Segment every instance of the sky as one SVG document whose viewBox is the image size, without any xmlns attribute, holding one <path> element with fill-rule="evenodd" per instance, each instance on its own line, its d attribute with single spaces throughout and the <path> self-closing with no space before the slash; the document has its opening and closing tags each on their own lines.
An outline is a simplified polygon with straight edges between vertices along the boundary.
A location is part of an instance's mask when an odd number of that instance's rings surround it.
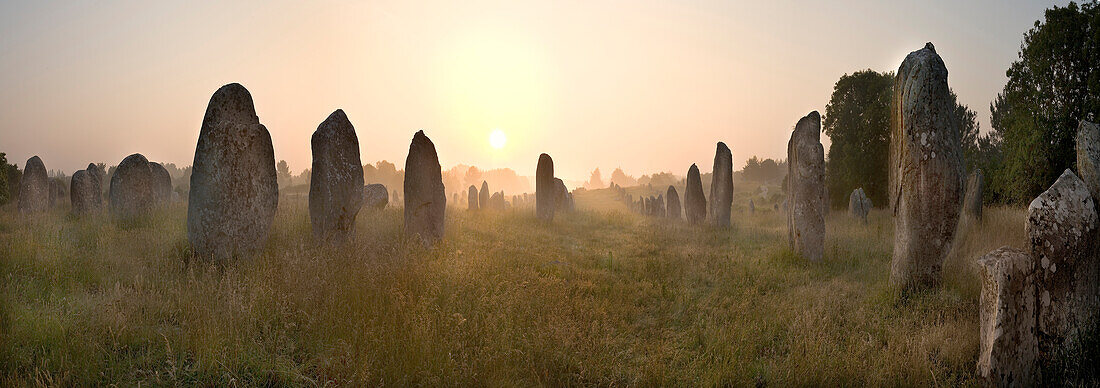
<svg viewBox="0 0 1100 388">
<path fill-rule="evenodd" d="M 551 154 L 558 177 L 582 181 L 598 166 L 606 178 L 616 166 L 633 175 L 667 171 L 682 176 L 693 162 L 710 171 L 717 140 L 727 143 L 738 170 L 749 157 L 784 158 L 792 126 L 811 110 L 824 111 L 837 78 L 859 70 L 896 71 L 905 55 L 932 41 L 949 69 L 949 83 L 964 104 L 977 112 L 983 133 L 989 129 L 989 104 L 1007 81 L 1005 70 L 1017 57 L 1023 34 L 1056 2 L 1012 0 L 892 2 L 878 1 L 542 1 L 74 1 L 0 1 L 0 151 L 21 167 L 30 156 L 39 155 L 47 167 L 71 173 L 94 161 L 114 165 L 133 152 L 153 160 L 190 166 L 209 95 L 226 83 L 239 82 L 251 91 L 260 120 L 271 132 L 276 159 L 286 160 L 295 173 L 311 164 L 310 135 L 334 109 L 343 109 L 357 130 L 363 163 L 387 159 L 402 167 L 413 134 L 421 128 L 434 142 L 444 169 L 457 164 L 511 169 L 533 176 L 539 153 Z M 489 136 L 498 130 L 506 140 L 501 148 L 492 147 Z"/>
</svg>

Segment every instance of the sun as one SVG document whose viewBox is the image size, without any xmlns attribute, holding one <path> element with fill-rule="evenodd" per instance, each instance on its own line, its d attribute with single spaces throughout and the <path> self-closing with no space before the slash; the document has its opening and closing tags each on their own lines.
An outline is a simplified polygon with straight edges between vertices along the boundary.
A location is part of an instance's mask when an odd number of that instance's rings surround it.
<svg viewBox="0 0 1100 388">
<path fill-rule="evenodd" d="M 506 145 L 507 139 L 505 134 L 501 129 L 497 129 L 492 131 L 489 137 L 489 142 L 492 148 L 497 149 L 501 149 Z"/>
</svg>

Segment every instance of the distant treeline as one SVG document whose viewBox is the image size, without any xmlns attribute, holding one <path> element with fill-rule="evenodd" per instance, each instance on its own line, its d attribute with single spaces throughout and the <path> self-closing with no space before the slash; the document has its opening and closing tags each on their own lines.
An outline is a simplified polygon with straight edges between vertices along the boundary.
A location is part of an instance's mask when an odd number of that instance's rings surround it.
<svg viewBox="0 0 1100 388">
<path fill-rule="evenodd" d="M 638 178 L 625 174 L 621 168 L 614 169 L 609 180 L 605 182 L 600 169 L 596 168 L 591 174 L 589 180 L 584 183 L 584 189 L 596 189 L 605 188 L 613 184 L 624 187 L 643 186 L 651 186 L 661 188 L 669 186 L 683 186 L 685 182 L 685 176 L 664 172 L 643 175 Z M 734 182 L 741 182 L 766 183 L 779 184 L 786 175 L 787 165 L 786 160 L 760 159 L 756 156 L 751 156 L 741 169 L 734 172 Z M 712 172 L 700 174 L 705 186 L 709 186 Z"/>
</svg>

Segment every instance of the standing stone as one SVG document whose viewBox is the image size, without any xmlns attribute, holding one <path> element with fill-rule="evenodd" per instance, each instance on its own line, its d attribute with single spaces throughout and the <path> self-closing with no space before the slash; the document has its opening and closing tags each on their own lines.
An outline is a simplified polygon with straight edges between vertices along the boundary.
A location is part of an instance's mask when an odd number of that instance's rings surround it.
<svg viewBox="0 0 1100 388">
<path fill-rule="evenodd" d="M 104 170 L 94 163 L 89 163 L 86 170 L 95 177 L 101 190 L 101 194 L 105 184 L 106 173 Z"/>
<path fill-rule="evenodd" d="M 153 175 L 154 189 L 156 200 L 159 203 L 169 202 L 173 191 L 171 177 L 168 171 L 162 164 L 154 162 L 150 162 L 150 170 Z"/>
<path fill-rule="evenodd" d="M 420 241 L 427 247 L 431 247 L 443 238 L 446 206 L 445 188 L 442 182 L 441 168 L 435 146 L 429 138 L 420 130 L 413 137 L 405 165 L 404 188 L 404 211 L 405 231 L 408 236 L 419 236 Z"/>
<path fill-rule="evenodd" d="M 1100 125 L 1088 121 L 1082 120 L 1079 125 L 1076 142 L 1077 170 L 1080 175 L 1080 179 L 1085 182 L 1094 200 L 1100 199 Z"/>
<path fill-rule="evenodd" d="M 480 196 L 476 187 L 477 186 L 471 185 L 468 190 L 468 210 L 479 210 L 479 200 Z"/>
<path fill-rule="evenodd" d="M 788 144 L 788 203 L 790 210 L 787 214 L 790 247 L 796 252 L 811 261 L 821 260 L 823 256 L 825 235 L 825 216 L 828 210 L 825 190 L 825 180 L 824 150 L 820 140 L 820 114 L 814 110 L 797 123 Z"/>
<path fill-rule="evenodd" d="M 866 225 L 868 215 L 871 209 L 871 202 L 862 188 L 857 188 L 850 194 L 849 203 L 849 212 L 851 216 L 858 219 Z"/>
<path fill-rule="evenodd" d="M 110 182 L 109 199 L 110 214 L 119 220 L 130 221 L 148 214 L 160 201 L 157 178 L 154 172 L 152 164 L 141 154 L 132 154 L 124 159 L 118 166 Z"/>
<path fill-rule="evenodd" d="M 41 213 L 47 211 L 49 207 L 49 200 L 51 189 L 46 169 L 41 159 L 37 156 L 33 156 L 26 162 L 20 183 L 18 209 L 21 214 L 25 214 Z"/>
<path fill-rule="evenodd" d="M 678 193 L 674 186 L 670 185 L 667 190 L 666 195 L 667 206 L 666 213 L 667 217 L 670 218 L 679 220 L 681 217 L 681 207 Z"/>
<path fill-rule="evenodd" d="M 384 185 L 377 183 L 366 185 L 363 189 L 363 207 L 367 209 L 378 210 L 384 209 L 388 205 L 389 199 L 388 189 Z"/>
<path fill-rule="evenodd" d="M 722 142 L 718 142 L 714 159 L 712 172 L 713 176 L 710 188 L 709 206 L 708 208 L 709 212 L 708 216 L 712 223 L 717 226 L 729 226 L 733 196 L 733 185 L 732 154 L 728 147 Z"/>
<path fill-rule="evenodd" d="M 569 192 L 563 181 L 558 178 L 554 178 L 554 204 L 556 211 L 569 212 Z"/>
<path fill-rule="evenodd" d="M 485 209 L 491 208 L 489 201 L 490 201 L 491 195 L 486 181 L 483 181 L 479 195 L 479 204 L 480 208 Z"/>
<path fill-rule="evenodd" d="M 552 159 L 548 154 L 542 153 L 539 158 L 536 170 L 536 213 L 538 218 L 547 221 L 553 221 L 555 210 L 555 200 L 556 184 L 554 176 L 554 168 Z"/>
<path fill-rule="evenodd" d="M 750 214 L 755 214 L 755 205 L 753 200 L 751 199 L 750 198 L 749 206 L 749 210 Z"/>
<path fill-rule="evenodd" d="M 982 284 L 980 300 L 980 349 L 977 367 L 978 375 L 994 386 L 1032 386 L 1038 382 L 1037 358 L 1038 354 L 1038 342 L 1035 334 L 1036 294 L 1033 271 L 1034 263 L 1026 252 L 1005 246 L 991 252 L 977 260 Z"/>
<path fill-rule="evenodd" d="M 691 224 L 696 225 L 702 223 L 705 219 L 707 202 L 703 192 L 700 175 L 698 168 L 694 163 L 689 168 L 687 175 L 684 202 L 684 210 L 687 221 Z"/>
<path fill-rule="evenodd" d="M 932 44 L 928 43 L 925 48 L 910 53 L 902 63 L 895 78 L 893 104 L 890 155 L 890 203 L 895 218 L 895 239 L 890 282 L 905 288 L 921 287 L 937 283 L 941 278 L 942 265 L 951 245 L 959 218 L 964 186 L 964 173 L 958 126 L 953 114 L 955 106 L 948 85 L 948 71 Z"/>
<path fill-rule="evenodd" d="M 363 169 L 360 159 L 360 152 L 358 139 L 352 124 L 341 109 L 337 109 L 323 121 L 312 135 L 311 146 L 313 156 L 309 196 L 309 207 L 312 231 L 315 240 L 339 243 L 346 241 L 353 235 L 355 220 L 363 202 Z"/>
<path fill-rule="evenodd" d="M 1100 309 L 1100 263 L 1096 255 L 1096 233 L 1098 220 L 1094 201 L 1085 184 L 1068 168 L 1050 188 L 1033 200 L 1029 206 L 1026 232 L 1029 239 L 1031 256 L 1034 260 L 1038 295 L 1038 326 L 1040 353 L 1044 359 L 1049 359 L 1055 350 L 1076 345 L 1083 331 L 1093 325 Z"/>
<path fill-rule="evenodd" d="M 970 176 L 967 182 L 964 199 L 963 213 L 967 216 L 980 221 L 982 219 L 984 187 L 984 177 L 981 169 L 975 169 Z"/>
<path fill-rule="evenodd" d="M 72 209 L 72 213 L 76 215 L 83 215 L 98 212 L 102 207 L 102 193 L 99 183 L 98 178 L 95 174 L 94 170 L 79 170 L 72 175 L 70 186 L 70 197 Z"/>
<path fill-rule="evenodd" d="M 221 87 L 211 96 L 203 121 L 196 147 L 190 183 L 187 224 L 189 241 L 194 255 L 219 260 L 250 256 L 261 250 L 265 244 L 278 204 L 278 189 L 271 137 L 266 127 L 259 122 L 250 93 L 242 85 L 234 83 Z"/>
<path fill-rule="evenodd" d="M 62 198 L 69 196 L 64 182 L 59 178 L 49 178 L 49 185 L 50 189 L 49 194 L 49 206 L 53 206 L 60 202 L 61 202 Z"/>
<path fill-rule="evenodd" d="M 491 208 L 498 211 L 502 211 L 505 210 L 505 203 L 504 196 L 503 192 L 498 192 L 493 194 L 490 198 L 488 202 Z"/>
</svg>

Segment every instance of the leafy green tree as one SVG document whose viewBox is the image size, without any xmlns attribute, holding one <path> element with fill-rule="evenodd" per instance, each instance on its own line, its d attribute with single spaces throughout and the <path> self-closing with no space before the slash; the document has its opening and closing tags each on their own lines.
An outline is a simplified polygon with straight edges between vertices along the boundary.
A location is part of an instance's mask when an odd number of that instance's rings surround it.
<svg viewBox="0 0 1100 388">
<path fill-rule="evenodd" d="M 826 185 L 830 196 L 829 201 L 833 207 L 847 206 L 848 197 L 852 190 L 862 187 L 875 204 L 885 204 L 888 184 L 887 164 L 889 149 L 890 108 L 894 78 L 893 73 L 881 73 L 871 70 L 864 70 L 842 76 L 836 83 L 830 101 L 824 110 L 823 131 L 832 141 L 826 157 Z"/>
<path fill-rule="evenodd" d="M 7 161 L 5 153 L 0 152 L 0 205 L 5 204 L 10 201 L 12 197 L 9 186 L 8 181 Z"/>
<path fill-rule="evenodd" d="M 830 206 L 843 207 L 847 206 L 850 193 L 861 186 L 874 204 L 887 204 L 890 109 L 895 74 L 891 72 L 879 73 L 872 70 L 863 70 L 842 77 L 837 81 L 823 120 L 823 131 L 832 141 L 826 157 L 826 185 L 828 189 Z M 990 138 L 981 136 L 976 112 L 958 103 L 957 95 L 952 90 L 949 97 L 954 108 L 952 114 L 958 123 L 965 160 L 970 161 L 982 157 L 989 158 L 994 146 Z M 979 140 L 987 141 L 985 149 L 979 147 Z"/>
<path fill-rule="evenodd" d="M 277 181 L 280 188 L 287 187 L 292 185 L 292 175 L 290 171 L 288 163 L 284 160 L 279 160 L 276 166 L 277 176 Z"/>
<path fill-rule="evenodd" d="M 1017 59 L 1005 73 L 1009 80 L 991 105 L 991 123 L 995 138 L 990 140 L 1002 142 L 1001 155 L 1003 162 L 996 173 L 990 175 L 990 187 L 1009 202 L 1025 203 L 1035 197 L 1054 181 L 1061 172 L 1075 165 L 1075 150 L 1076 130 L 1081 119 L 1094 119 L 1100 110 L 1100 7 L 1095 3 L 1076 4 L 1072 2 L 1064 7 L 1056 7 L 1046 10 L 1043 20 L 1037 21 L 1025 35 Z"/>
<path fill-rule="evenodd" d="M 770 158 L 762 160 L 755 156 L 747 160 L 741 171 L 741 178 L 749 181 L 760 182 L 771 180 L 777 180 L 782 178 L 786 173 L 785 163 L 780 163 Z"/>
</svg>

